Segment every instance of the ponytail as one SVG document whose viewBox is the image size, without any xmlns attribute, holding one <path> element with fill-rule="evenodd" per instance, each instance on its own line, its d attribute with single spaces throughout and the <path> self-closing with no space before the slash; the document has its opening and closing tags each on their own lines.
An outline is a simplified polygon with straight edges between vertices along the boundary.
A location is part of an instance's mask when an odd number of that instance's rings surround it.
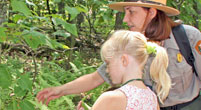
<svg viewBox="0 0 201 110">
<path fill-rule="evenodd" d="M 158 97 L 160 102 L 163 104 L 163 102 L 167 97 L 169 93 L 171 86 L 171 80 L 169 75 L 166 70 L 167 70 L 169 59 L 168 61 L 168 56 L 166 50 L 164 48 L 157 45 L 155 47 L 156 52 L 155 50 L 155 58 L 154 58 L 150 67 L 150 75 L 152 79 L 155 83 L 156 84 L 155 87 L 155 91 Z M 149 44 L 151 42 L 148 42 L 148 46 Z"/>
</svg>

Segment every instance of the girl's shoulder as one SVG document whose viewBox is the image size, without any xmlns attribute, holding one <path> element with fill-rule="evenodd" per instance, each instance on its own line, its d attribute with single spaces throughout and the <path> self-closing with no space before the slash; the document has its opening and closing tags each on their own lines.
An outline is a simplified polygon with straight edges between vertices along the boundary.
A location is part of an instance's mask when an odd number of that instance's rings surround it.
<svg viewBox="0 0 201 110">
<path fill-rule="evenodd" d="M 92 110 L 94 109 L 95 110 L 112 109 L 115 110 L 121 110 L 126 108 L 126 106 L 127 100 L 125 95 L 123 95 L 125 94 L 119 91 L 107 91 L 109 92 L 104 92 L 96 101 L 92 108 Z"/>
<path fill-rule="evenodd" d="M 109 99 L 107 100 L 112 99 L 126 99 L 125 95 L 121 92 L 117 90 L 113 91 L 104 92 L 100 97 L 105 98 Z"/>
</svg>

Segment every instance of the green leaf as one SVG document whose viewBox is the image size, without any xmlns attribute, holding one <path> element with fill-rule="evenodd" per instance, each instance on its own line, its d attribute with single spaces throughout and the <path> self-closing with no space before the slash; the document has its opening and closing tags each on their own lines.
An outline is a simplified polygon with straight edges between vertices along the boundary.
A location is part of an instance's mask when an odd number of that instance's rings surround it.
<svg viewBox="0 0 201 110">
<path fill-rule="evenodd" d="M 11 0 L 11 4 L 13 11 L 17 11 L 22 13 L 26 16 L 28 16 L 32 15 L 31 11 L 30 11 L 25 2 L 20 1 L 16 0 Z"/>
<path fill-rule="evenodd" d="M 79 12 L 82 12 L 87 13 L 88 11 L 87 7 L 84 7 L 86 6 L 79 4 L 81 5 L 76 7 Z"/>
<path fill-rule="evenodd" d="M 25 19 L 26 17 L 21 14 L 15 14 L 13 17 L 13 21 L 16 23 L 21 19 Z"/>
<path fill-rule="evenodd" d="M 47 36 L 46 35 L 36 31 L 27 31 L 29 32 L 25 31 L 24 32 L 25 35 L 23 36 L 26 42 L 30 47 L 34 49 L 38 48 L 38 46 L 42 45 L 46 45 L 52 48 L 54 48 L 51 42 L 51 39 Z"/>
<path fill-rule="evenodd" d="M 90 110 L 92 108 L 84 102 L 82 102 L 82 106 L 84 109 L 85 110 Z"/>
<path fill-rule="evenodd" d="M 40 76 L 38 77 L 39 81 L 40 82 L 42 87 L 50 87 L 51 85 L 47 83 L 47 80 L 43 79 L 42 76 Z"/>
<path fill-rule="evenodd" d="M 21 100 L 20 107 L 21 109 L 19 110 L 35 110 L 34 105 L 28 101 L 27 100 L 23 100 L 22 102 Z"/>
<path fill-rule="evenodd" d="M 75 105 L 74 102 L 72 101 L 73 100 L 67 97 L 62 97 L 71 108 L 75 108 Z"/>
<path fill-rule="evenodd" d="M 59 30 L 53 33 L 53 35 L 55 35 L 62 36 L 66 38 L 70 36 L 70 34 L 62 30 Z"/>
<path fill-rule="evenodd" d="M 8 27 L 13 28 L 14 28 L 18 25 L 15 23 L 7 23 Z"/>
<path fill-rule="evenodd" d="M 17 82 L 21 89 L 22 87 L 22 90 L 27 90 L 31 91 L 32 89 L 32 81 L 30 79 L 28 74 L 24 74 L 26 75 L 22 75 L 20 78 L 20 80 L 19 78 Z"/>
<path fill-rule="evenodd" d="M 65 8 L 71 16 L 71 19 L 69 20 L 73 20 L 80 12 L 77 8 L 73 7 L 66 6 L 66 8 Z"/>
<path fill-rule="evenodd" d="M 29 102 L 30 102 L 36 107 L 40 109 L 38 110 L 48 110 L 47 106 L 43 104 L 41 103 L 43 102 L 39 103 L 35 101 L 29 100 Z"/>
<path fill-rule="evenodd" d="M 50 42 L 53 47 L 53 48 L 57 48 L 58 47 L 62 48 L 62 44 L 58 42 L 55 40 L 50 40 Z"/>
<path fill-rule="evenodd" d="M 6 41 L 6 37 L 7 39 L 5 31 L 7 31 L 7 29 L 3 27 L 0 27 L 0 42 L 2 42 Z"/>
<path fill-rule="evenodd" d="M 4 88 L 8 88 L 11 84 L 12 79 L 11 81 L 11 75 L 9 71 L 7 66 L 2 64 L 0 64 L 0 87 Z"/>
<path fill-rule="evenodd" d="M 19 110 L 19 108 L 18 104 L 16 100 L 12 100 L 12 102 L 8 105 L 7 110 Z"/>
<path fill-rule="evenodd" d="M 74 35 L 74 36 L 78 36 L 77 31 L 76 25 L 74 24 L 70 24 L 61 19 L 57 18 L 55 18 L 54 21 L 57 25 L 62 25 L 66 30 L 67 31 Z"/>
<path fill-rule="evenodd" d="M 54 3 L 58 3 L 62 1 L 60 0 L 54 0 Z"/>
<path fill-rule="evenodd" d="M 49 80 L 51 82 L 56 85 L 56 86 L 61 85 L 58 81 L 53 75 L 47 74 L 43 74 L 43 76 Z"/>
<path fill-rule="evenodd" d="M 104 21 L 103 16 L 101 16 L 98 20 L 99 23 L 103 23 Z"/>
<path fill-rule="evenodd" d="M 17 105 L 17 103 L 15 99 L 13 102 L 13 110 L 18 110 L 19 108 Z"/>
<path fill-rule="evenodd" d="M 63 24 L 66 30 L 71 33 L 75 36 L 78 36 L 77 31 L 76 24 L 72 24 L 66 23 L 67 24 Z"/>
<path fill-rule="evenodd" d="M 3 107 L 3 103 L 1 99 L 0 100 L 0 109 L 3 109 L 2 105 Z"/>
<path fill-rule="evenodd" d="M 79 70 L 75 64 L 71 62 L 68 63 L 71 65 L 71 66 L 74 72 L 79 72 Z"/>
<path fill-rule="evenodd" d="M 25 96 L 26 92 L 26 90 L 24 90 L 20 87 L 19 86 L 17 87 L 18 86 L 14 87 L 14 91 L 15 95 L 19 96 L 17 97 Z"/>
<path fill-rule="evenodd" d="M 26 42 L 32 49 L 36 49 L 41 43 L 40 38 L 39 40 L 39 36 L 35 36 L 31 33 L 28 34 L 24 36 L 23 36 Z"/>
</svg>

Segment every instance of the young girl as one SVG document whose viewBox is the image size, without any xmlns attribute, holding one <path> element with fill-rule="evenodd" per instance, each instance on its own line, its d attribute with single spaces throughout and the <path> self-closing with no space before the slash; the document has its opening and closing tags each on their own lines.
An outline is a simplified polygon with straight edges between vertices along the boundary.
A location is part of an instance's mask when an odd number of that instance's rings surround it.
<svg viewBox="0 0 201 110">
<path fill-rule="evenodd" d="M 141 34 L 137 32 L 133 32 L 124 30 L 120 30 L 113 33 L 111 37 L 104 43 L 101 49 L 101 55 L 102 59 L 106 62 L 107 66 L 106 72 L 107 71 L 113 85 L 117 85 L 122 84 L 122 86 L 115 90 L 103 93 L 97 100 L 91 109 L 94 110 L 159 110 L 159 105 L 157 99 L 158 98 L 160 103 L 163 103 L 163 101 L 167 96 L 169 92 L 171 85 L 171 81 L 169 76 L 166 71 L 168 64 L 168 57 L 165 49 L 161 47 L 154 43 L 148 42 L 145 37 Z M 157 96 L 151 90 L 144 84 L 142 79 L 144 66 L 146 63 L 147 59 L 150 54 L 154 56 L 150 70 L 150 75 L 153 81 Z"/>
</svg>

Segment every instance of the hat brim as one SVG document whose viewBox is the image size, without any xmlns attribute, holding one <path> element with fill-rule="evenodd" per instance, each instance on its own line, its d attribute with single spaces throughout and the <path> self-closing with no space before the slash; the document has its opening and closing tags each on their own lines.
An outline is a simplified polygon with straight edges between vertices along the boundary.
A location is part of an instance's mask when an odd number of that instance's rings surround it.
<svg viewBox="0 0 201 110">
<path fill-rule="evenodd" d="M 180 14 L 180 11 L 174 8 L 162 5 L 153 4 L 147 3 L 133 2 L 115 2 L 117 3 L 112 3 L 108 5 L 111 9 L 117 10 L 121 12 L 124 12 L 124 7 L 127 6 L 137 6 L 142 7 L 155 8 L 164 12 L 169 16 L 175 16 Z"/>
</svg>

